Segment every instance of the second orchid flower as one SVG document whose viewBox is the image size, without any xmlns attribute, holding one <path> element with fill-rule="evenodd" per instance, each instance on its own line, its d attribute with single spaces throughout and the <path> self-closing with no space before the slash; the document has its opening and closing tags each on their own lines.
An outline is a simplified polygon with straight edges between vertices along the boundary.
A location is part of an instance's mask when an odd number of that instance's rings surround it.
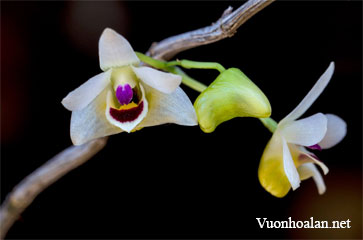
<svg viewBox="0 0 363 240">
<path fill-rule="evenodd" d="M 322 177 L 315 165 L 316 164 L 322 168 L 324 174 L 328 174 L 328 169 L 323 162 L 318 159 L 316 155 L 308 151 L 306 148 L 315 149 L 322 149 L 332 147 L 341 141 L 346 134 L 346 124 L 342 119 L 335 115 L 318 113 L 312 116 L 298 120 L 314 102 L 322 92 L 329 82 L 334 71 L 334 63 L 332 62 L 328 68 L 303 100 L 294 110 L 278 123 L 277 127 L 265 149 L 259 165 L 258 176 L 261 184 L 268 192 L 277 197 L 284 197 L 292 187 L 293 191 L 299 187 L 301 181 L 311 177 L 315 180 L 318 190 L 320 194 L 324 193 L 326 188 Z"/>
</svg>

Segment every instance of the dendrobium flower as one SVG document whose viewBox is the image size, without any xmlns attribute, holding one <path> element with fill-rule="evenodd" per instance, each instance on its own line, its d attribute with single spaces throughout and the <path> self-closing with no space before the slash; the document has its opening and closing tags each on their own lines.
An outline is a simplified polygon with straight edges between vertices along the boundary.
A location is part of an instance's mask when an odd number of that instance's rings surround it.
<svg viewBox="0 0 363 240">
<path fill-rule="evenodd" d="M 197 117 L 192 104 L 187 96 L 179 86 L 181 82 L 181 77 L 174 74 L 162 72 L 146 66 L 139 66 L 140 62 L 128 41 L 123 37 L 111 29 L 106 28 L 99 39 L 99 49 L 100 67 L 104 72 L 93 77 L 76 89 L 71 92 L 61 101 L 67 109 L 72 111 L 71 124 L 71 141 L 77 146 L 93 139 L 118 133 L 123 131 L 130 132 L 149 126 L 153 126 L 168 123 L 190 126 L 197 125 Z"/>
<path fill-rule="evenodd" d="M 300 186 L 300 181 L 308 178 L 313 177 L 318 189 L 319 194 L 323 194 L 326 189 L 322 176 L 314 164 L 318 164 L 326 175 L 329 169 L 313 153 L 309 152 L 306 148 L 321 150 L 332 147 L 341 141 L 346 134 L 346 124 L 342 119 L 335 115 L 318 113 L 304 119 L 296 120 L 305 113 L 322 92 L 329 82 L 334 71 L 334 63 L 332 62 L 328 68 L 303 100 L 294 110 L 278 123 L 277 127 L 265 149 L 259 166 L 258 175 L 260 183 L 268 192 L 277 197 L 284 197 L 292 187 L 293 191 Z"/>
</svg>

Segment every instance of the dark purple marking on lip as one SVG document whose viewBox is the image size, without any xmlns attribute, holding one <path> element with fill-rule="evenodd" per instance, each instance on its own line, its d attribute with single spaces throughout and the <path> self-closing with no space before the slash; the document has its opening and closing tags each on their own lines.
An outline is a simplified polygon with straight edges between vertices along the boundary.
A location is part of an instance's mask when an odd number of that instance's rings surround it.
<svg viewBox="0 0 363 240">
<path fill-rule="evenodd" d="M 133 91 L 130 85 L 128 84 L 124 84 L 126 85 L 119 85 L 116 90 L 116 96 L 118 100 L 121 105 L 125 105 L 129 103 L 130 103 L 131 99 L 132 101 L 133 95 Z"/>
<path fill-rule="evenodd" d="M 313 150 L 315 150 L 322 151 L 322 147 L 321 149 L 320 145 L 316 144 L 314 145 L 306 147 Z"/>
<path fill-rule="evenodd" d="M 138 106 L 133 108 L 120 110 L 112 108 L 111 107 L 109 111 L 112 118 L 113 118 L 121 123 L 135 121 L 133 120 L 137 119 L 143 110 L 144 105 L 142 101 Z"/>
</svg>

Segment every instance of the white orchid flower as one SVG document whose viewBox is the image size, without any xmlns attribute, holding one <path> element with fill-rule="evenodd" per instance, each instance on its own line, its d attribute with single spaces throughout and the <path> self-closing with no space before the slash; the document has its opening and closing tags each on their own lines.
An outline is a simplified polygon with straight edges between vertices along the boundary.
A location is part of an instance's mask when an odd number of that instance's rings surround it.
<svg viewBox="0 0 363 240">
<path fill-rule="evenodd" d="M 102 34 L 99 41 L 99 48 L 100 66 L 103 72 L 93 77 L 67 95 L 62 101 L 63 105 L 72 112 L 71 123 L 71 137 L 73 144 L 79 145 L 96 138 L 119 133 L 124 131 L 131 132 L 149 126 L 153 126 L 168 123 L 190 126 L 197 125 L 197 117 L 192 104 L 187 96 L 179 86 L 181 82 L 181 77 L 174 74 L 162 72 L 146 66 L 139 66 L 140 62 L 128 41 L 122 36 L 107 27 Z"/>
<path fill-rule="evenodd" d="M 292 187 L 293 191 L 300 186 L 300 181 L 308 178 L 313 177 L 318 189 L 319 194 L 323 194 L 326 189 L 322 176 L 314 164 L 318 164 L 326 175 L 329 169 L 312 153 L 308 151 L 305 147 L 319 150 L 332 147 L 341 141 L 346 134 L 346 123 L 342 119 L 335 115 L 318 113 L 304 119 L 296 120 L 305 113 L 322 92 L 329 82 L 334 71 L 334 63 L 332 62 L 328 68 L 303 100 L 293 111 L 280 121 L 271 139 L 265 149 L 259 167 L 258 174 L 261 185 L 269 192 L 276 197 L 284 197 Z"/>
</svg>

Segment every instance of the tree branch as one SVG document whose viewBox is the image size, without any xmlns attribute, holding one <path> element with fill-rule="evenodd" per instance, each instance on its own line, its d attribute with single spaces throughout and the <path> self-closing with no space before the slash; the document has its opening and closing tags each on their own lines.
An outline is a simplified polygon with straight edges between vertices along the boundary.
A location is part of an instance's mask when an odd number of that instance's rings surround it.
<svg viewBox="0 0 363 240">
<path fill-rule="evenodd" d="M 3 239 L 9 229 L 14 223 L 22 212 L 29 206 L 39 193 L 43 191 L 49 186 L 63 176 L 75 168 L 83 164 L 103 148 L 106 144 L 108 138 L 100 138 L 80 146 L 72 146 L 66 149 L 51 159 L 20 182 L 8 195 L 0 209 L 0 238 Z M 231 6 L 227 9 L 217 23 L 207 27 L 168 38 L 158 43 L 153 43 L 147 54 L 155 58 L 168 60 L 178 53 L 191 48 L 212 43 L 233 35 L 239 27 L 251 17 L 275 0 L 250 0 L 233 12 Z"/>
<path fill-rule="evenodd" d="M 81 165 L 91 158 L 105 146 L 108 138 L 100 138 L 79 146 L 71 146 L 52 158 L 20 182 L 8 195 L 1 207 L 0 212 L 0 239 L 4 238 L 8 230 L 18 218 L 21 213 L 30 205 L 37 195 L 47 188 L 50 185 L 75 168 Z"/>
<path fill-rule="evenodd" d="M 209 26 L 167 38 L 157 43 L 153 44 L 147 53 L 147 55 L 152 56 L 153 58 L 166 60 L 170 59 L 180 52 L 196 47 L 212 43 L 234 35 L 239 27 L 250 18 L 275 0 L 249 0 L 236 10 L 232 12 L 232 7 L 227 8 L 220 19 L 215 23 Z"/>
</svg>

